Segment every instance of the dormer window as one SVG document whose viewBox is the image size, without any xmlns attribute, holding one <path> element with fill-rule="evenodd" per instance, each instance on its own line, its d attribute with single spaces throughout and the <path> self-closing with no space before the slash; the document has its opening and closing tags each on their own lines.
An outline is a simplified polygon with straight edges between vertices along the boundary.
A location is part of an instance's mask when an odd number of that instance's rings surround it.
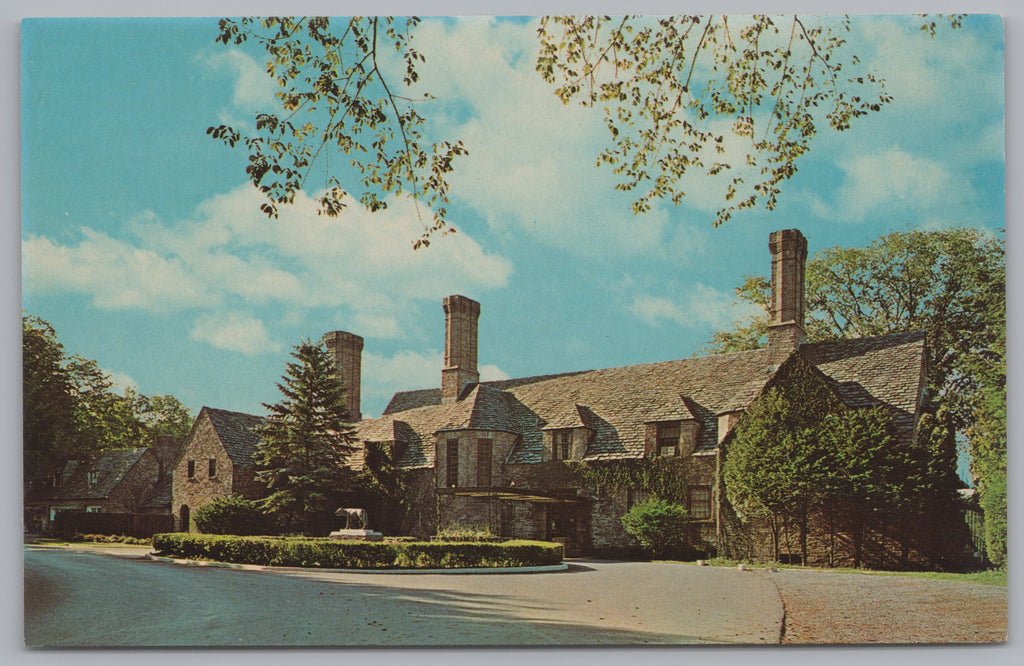
<svg viewBox="0 0 1024 666">
<path fill-rule="evenodd" d="M 552 454 L 552 459 L 557 460 L 568 460 L 571 456 L 573 433 L 571 429 L 553 431 L 552 436 L 553 447 Z"/>
<path fill-rule="evenodd" d="M 87 471 L 87 481 L 89 485 L 94 485 L 98 482 L 99 476 L 99 471 Z"/>
<path fill-rule="evenodd" d="M 660 423 L 657 427 L 657 453 L 662 457 L 673 457 L 679 455 L 680 425 L 677 421 L 669 423 Z"/>
</svg>

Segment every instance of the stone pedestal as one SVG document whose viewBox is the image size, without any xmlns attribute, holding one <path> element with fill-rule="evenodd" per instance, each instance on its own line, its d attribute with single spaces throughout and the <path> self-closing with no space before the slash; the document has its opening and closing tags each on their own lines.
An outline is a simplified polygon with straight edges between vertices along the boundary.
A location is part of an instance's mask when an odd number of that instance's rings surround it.
<svg viewBox="0 0 1024 666">
<path fill-rule="evenodd" d="M 364 529 L 340 529 L 329 534 L 329 539 L 340 540 L 365 541 L 383 541 L 383 534 L 374 530 Z"/>
</svg>

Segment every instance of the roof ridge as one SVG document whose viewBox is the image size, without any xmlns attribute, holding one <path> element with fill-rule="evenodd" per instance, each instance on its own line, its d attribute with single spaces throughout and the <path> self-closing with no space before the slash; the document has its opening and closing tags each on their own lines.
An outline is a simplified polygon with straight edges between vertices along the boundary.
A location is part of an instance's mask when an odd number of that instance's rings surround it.
<svg viewBox="0 0 1024 666">
<path fill-rule="evenodd" d="M 200 411 L 205 410 L 218 413 L 249 417 L 252 418 L 263 419 L 267 417 L 251 414 L 246 412 L 242 412 L 207 406 L 204 405 Z"/>
</svg>

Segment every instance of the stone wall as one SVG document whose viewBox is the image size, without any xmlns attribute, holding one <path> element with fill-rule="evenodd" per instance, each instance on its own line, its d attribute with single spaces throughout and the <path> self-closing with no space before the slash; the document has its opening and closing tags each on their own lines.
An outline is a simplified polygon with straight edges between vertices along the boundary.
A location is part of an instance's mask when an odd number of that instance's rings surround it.
<svg viewBox="0 0 1024 666">
<path fill-rule="evenodd" d="M 640 545 L 625 532 L 620 519 L 633 505 L 648 498 L 646 493 L 606 485 L 589 487 L 574 474 L 570 467 L 558 460 L 532 464 L 494 465 L 494 487 L 530 491 L 566 498 L 575 521 L 577 547 L 584 552 L 622 552 L 636 550 Z M 437 497 L 438 527 L 475 526 L 485 527 L 498 536 L 542 540 L 549 536 L 548 519 L 558 502 L 480 498 L 443 494 Z M 716 534 L 715 509 L 717 505 L 716 456 L 687 456 L 680 465 L 680 471 L 687 486 L 707 486 L 711 491 L 712 516 L 698 523 L 701 539 L 713 544 Z M 463 473 L 470 475 L 475 473 L 471 447 L 460 442 L 460 486 L 463 486 Z M 443 435 L 439 439 L 437 472 L 440 484 L 444 484 L 446 439 Z"/>
<path fill-rule="evenodd" d="M 204 417 L 197 423 L 185 444 L 185 448 L 172 473 L 172 512 L 175 518 L 176 528 L 182 531 L 191 531 L 191 526 L 182 525 L 180 517 L 182 505 L 188 505 L 190 517 L 194 517 L 196 509 L 216 498 L 232 494 L 234 486 L 234 472 L 231 461 L 223 447 L 208 417 Z M 209 459 L 215 460 L 215 474 L 211 477 L 209 473 Z M 190 460 L 194 465 L 194 473 L 191 478 L 187 475 Z M 247 486 L 245 490 L 250 490 L 252 486 Z"/>
<path fill-rule="evenodd" d="M 458 476 L 457 487 L 506 486 L 511 479 L 505 462 L 517 438 L 514 434 L 502 431 L 471 430 L 439 432 L 436 442 L 435 464 L 437 488 L 447 487 L 448 441 L 458 441 Z M 492 444 L 491 463 L 491 483 L 482 484 L 479 475 L 478 454 L 480 440 L 490 440 Z"/>
</svg>

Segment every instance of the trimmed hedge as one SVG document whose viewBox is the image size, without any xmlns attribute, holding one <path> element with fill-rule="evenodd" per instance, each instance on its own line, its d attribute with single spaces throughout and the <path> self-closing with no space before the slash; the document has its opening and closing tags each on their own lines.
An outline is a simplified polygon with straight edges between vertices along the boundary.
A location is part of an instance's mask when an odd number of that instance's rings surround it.
<svg viewBox="0 0 1024 666">
<path fill-rule="evenodd" d="M 160 554 L 190 559 L 203 559 L 244 564 L 351 569 L 426 569 L 545 566 L 559 564 L 563 558 L 563 545 L 554 543 L 518 540 L 493 543 L 363 542 L 303 538 L 244 537 L 178 533 L 166 533 L 154 535 L 153 546 Z"/>
</svg>

